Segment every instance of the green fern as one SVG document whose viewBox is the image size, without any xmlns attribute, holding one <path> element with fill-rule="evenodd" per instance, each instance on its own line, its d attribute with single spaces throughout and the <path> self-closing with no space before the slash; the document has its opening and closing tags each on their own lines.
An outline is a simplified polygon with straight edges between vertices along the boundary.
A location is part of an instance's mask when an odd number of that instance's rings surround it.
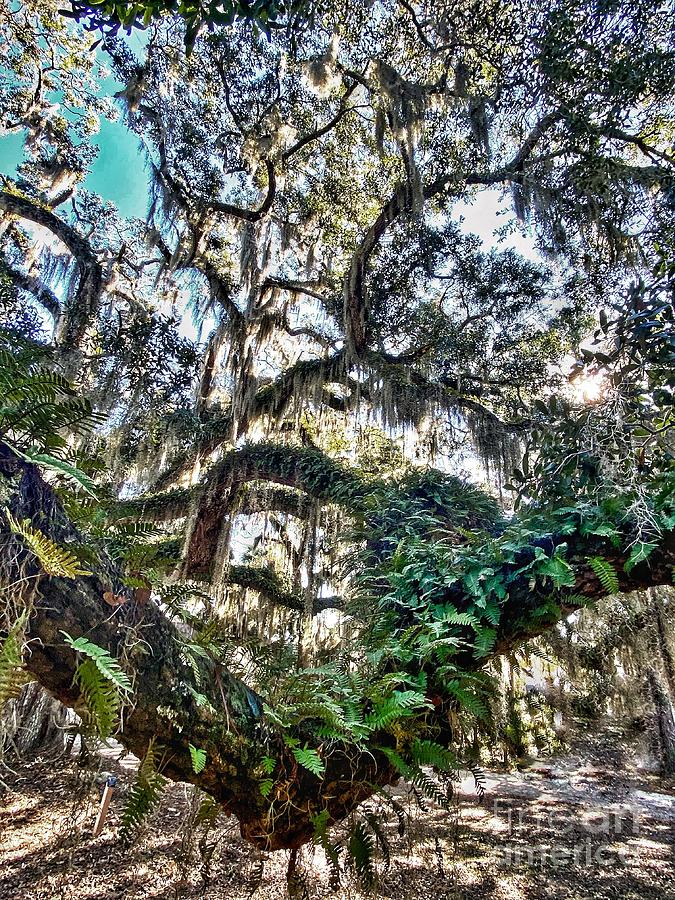
<svg viewBox="0 0 675 900">
<path fill-rule="evenodd" d="M 63 451 L 68 446 L 61 433 L 66 428 L 72 433 L 83 435 L 103 419 L 102 415 L 94 413 L 88 400 L 77 396 L 74 388 L 64 377 L 43 363 L 49 362 L 50 350 L 24 339 L 13 329 L 0 328 L 0 390 L 2 394 L 0 409 L 0 431 L 5 442 L 21 455 L 49 454 L 53 451 Z"/>
<path fill-rule="evenodd" d="M 457 771 L 462 767 L 454 753 L 436 742 L 429 740 L 416 740 L 411 747 L 411 756 L 414 763 L 417 767 L 429 766 L 440 771 L 448 773 Z"/>
<path fill-rule="evenodd" d="M 371 731 L 383 730 L 399 719 L 412 716 L 423 706 L 427 705 L 428 701 L 420 692 L 410 690 L 408 691 L 394 691 L 392 695 L 386 698 L 370 713 L 365 717 L 365 723 Z"/>
<path fill-rule="evenodd" d="M 467 765 L 468 771 L 473 775 L 475 789 L 480 802 L 482 803 L 485 796 L 485 791 L 486 777 L 482 768 L 474 763 L 468 763 Z"/>
<path fill-rule="evenodd" d="M 265 756 L 261 761 L 261 765 L 263 769 L 266 774 L 271 775 L 273 772 L 277 764 L 277 760 L 271 757 Z"/>
<path fill-rule="evenodd" d="M 66 643 L 75 651 L 89 658 L 104 677 L 118 689 L 124 692 L 131 692 L 132 686 L 128 676 L 122 669 L 118 661 L 110 655 L 108 651 L 83 637 L 75 639 L 66 632 L 62 630 Z"/>
<path fill-rule="evenodd" d="M 444 809 L 448 809 L 450 805 L 450 797 L 447 789 L 440 786 L 435 779 L 418 767 L 413 772 L 411 780 L 413 787 L 418 789 L 426 798 L 432 800 L 439 806 Z"/>
<path fill-rule="evenodd" d="M 290 748 L 296 761 L 300 765 L 319 778 L 323 777 L 325 770 L 325 765 L 321 758 L 316 750 L 308 747 L 301 748 L 295 745 L 295 740 L 287 738 L 286 742 Z"/>
<path fill-rule="evenodd" d="M 274 780 L 271 778 L 263 778 L 259 783 L 259 787 L 260 793 L 264 799 L 268 798 L 274 786 Z"/>
<path fill-rule="evenodd" d="M 635 566 L 645 561 L 657 547 L 657 544 L 653 543 L 638 541 L 632 548 L 629 556 L 624 565 L 624 570 L 629 574 Z"/>
<path fill-rule="evenodd" d="M 204 769 L 206 765 L 207 755 L 203 749 L 195 747 L 192 743 L 189 743 L 188 747 L 191 759 L 192 768 L 195 774 L 200 774 Z"/>
<path fill-rule="evenodd" d="M 341 879 L 340 856 L 344 848 L 339 842 L 330 840 L 328 829 L 329 814 L 327 810 L 323 810 L 313 818 L 314 832 L 314 843 L 320 846 L 324 851 L 330 870 L 330 885 L 333 890 L 337 890 L 340 884 Z"/>
<path fill-rule="evenodd" d="M 377 747 L 381 752 L 385 754 L 389 761 L 404 779 L 409 780 L 413 774 L 413 767 L 396 751 L 391 748 L 385 747 Z"/>
<path fill-rule="evenodd" d="M 348 862 L 362 885 L 367 889 L 371 888 L 375 880 L 374 858 L 375 854 L 375 841 L 373 835 L 367 829 L 364 823 L 359 820 L 354 825 L 349 836 L 347 847 Z"/>
<path fill-rule="evenodd" d="M 376 843 L 380 850 L 384 864 L 385 870 L 389 870 L 391 858 L 390 844 L 386 834 L 383 829 L 381 821 L 375 813 L 370 812 L 365 814 L 365 818 L 375 837 Z"/>
<path fill-rule="evenodd" d="M 74 681 L 79 689 L 84 708 L 79 710 L 86 727 L 95 731 L 102 740 L 107 739 L 113 731 L 117 723 L 121 704 L 119 693 L 114 685 L 103 675 L 92 660 L 86 658 L 77 667 L 75 672 Z"/>
<path fill-rule="evenodd" d="M 397 822 L 397 830 L 399 837 L 404 837 L 406 833 L 409 816 L 402 804 L 383 790 L 379 788 L 376 792 L 396 816 Z"/>
<path fill-rule="evenodd" d="M 49 575 L 72 579 L 78 576 L 86 576 L 92 573 L 79 567 L 81 563 L 73 553 L 59 546 L 40 531 L 32 526 L 29 519 L 18 522 L 12 515 L 9 510 L 5 509 L 5 514 L 11 531 L 22 538 L 27 547 L 37 558 L 44 571 Z"/>
<path fill-rule="evenodd" d="M 95 483 L 87 474 L 77 467 L 50 454 L 37 452 L 30 450 L 23 452 L 13 447 L 18 456 L 29 462 L 38 465 L 42 468 L 59 474 L 80 488 L 93 499 L 98 499 Z"/>
<path fill-rule="evenodd" d="M 201 801 L 194 820 L 195 827 L 202 826 L 209 829 L 214 826 L 218 815 L 222 808 L 212 797 L 205 795 Z"/>
<path fill-rule="evenodd" d="M 147 818 L 158 804 L 166 780 L 158 770 L 158 762 L 159 752 L 153 737 L 139 766 L 136 778 L 125 804 L 121 817 L 120 839 L 124 846 L 130 845 L 137 837 Z"/>
<path fill-rule="evenodd" d="M 101 739 L 105 740 L 113 731 L 116 726 L 122 701 L 122 695 L 131 691 L 132 687 L 130 680 L 117 661 L 107 651 L 83 637 L 75 639 L 63 630 L 66 644 L 79 654 L 85 657 L 78 665 L 75 671 L 74 682 L 79 689 L 84 707 L 81 711 L 85 725 L 96 732 Z"/>
<path fill-rule="evenodd" d="M 14 624 L 0 647 L 0 711 L 7 701 L 18 696 L 21 689 L 27 680 L 27 675 L 23 667 L 24 632 L 28 615 L 24 612 Z"/>
<path fill-rule="evenodd" d="M 391 748 L 381 747 L 377 748 L 386 755 L 392 765 L 410 785 L 425 797 L 433 801 L 446 810 L 449 806 L 448 791 L 441 788 L 436 781 L 411 759 L 406 759 Z M 425 753 L 431 753 L 429 749 L 425 747 Z"/>
<path fill-rule="evenodd" d="M 615 568 L 610 562 L 599 556 L 595 556 L 588 559 L 589 564 L 605 591 L 609 594 L 615 594 L 619 592 L 619 584 L 618 575 Z"/>
<path fill-rule="evenodd" d="M 446 682 L 446 689 L 457 699 L 463 710 L 469 713 L 477 719 L 481 721 L 487 720 L 489 716 L 488 711 L 483 701 L 469 688 L 458 679 L 452 679 Z"/>
</svg>

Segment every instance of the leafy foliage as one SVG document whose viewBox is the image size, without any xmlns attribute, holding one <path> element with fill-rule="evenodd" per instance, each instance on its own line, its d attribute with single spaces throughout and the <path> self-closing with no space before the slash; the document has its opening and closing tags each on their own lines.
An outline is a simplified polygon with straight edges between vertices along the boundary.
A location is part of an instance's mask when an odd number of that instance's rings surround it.
<svg viewBox="0 0 675 900">
<path fill-rule="evenodd" d="M 604 589 L 610 594 L 615 594 L 619 592 L 619 586 L 618 577 L 614 566 L 609 562 L 600 557 L 593 557 L 589 559 L 591 567 L 601 583 Z"/>
<path fill-rule="evenodd" d="M 188 746 L 191 759 L 192 767 L 195 774 L 200 774 L 204 769 L 206 765 L 207 755 L 203 749 L 195 747 L 191 742 Z"/>
<path fill-rule="evenodd" d="M 122 843 L 129 846 L 138 836 L 147 818 L 157 806 L 165 783 L 165 779 L 158 770 L 160 751 L 153 738 L 139 766 L 135 780 L 122 810 L 119 836 Z"/>
<path fill-rule="evenodd" d="M 110 681 L 115 687 L 124 692 L 129 692 L 133 689 L 131 682 L 117 660 L 112 657 L 109 652 L 83 637 L 75 639 L 66 632 L 62 631 L 66 644 L 78 653 L 90 658 L 103 677 Z"/>
<path fill-rule="evenodd" d="M 7 701 L 16 697 L 28 678 L 23 666 L 24 633 L 27 621 L 27 616 L 24 612 L 14 623 L 0 646 L 0 711 Z"/>
<path fill-rule="evenodd" d="M 371 888 L 375 879 L 374 857 L 375 853 L 375 837 L 372 831 L 368 830 L 366 824 L 361 820 L 357 820 L 350 833 L 347 847 L 349 864 L 365 888 Z"/>
<path fill-rule="evenodd" d="M 116 687 L 101 671 L 93 660 L 86 659 L 78 664 L 74 677 L 74 682 L 78 687 L 84 706 L 81 710 L 81 714 L 86 727 L 92 729 L 103 741 L 111 735 L 117 723 L 120 706 L 120 694 Z"/>
<path fill-rule="evenodd" d="M 103 741 L 110 736 L 116 726 L 121 705 L 122 694 L 128 693 L 133 689 L 130 680 L 117 661 L 107 651 L 83 637 L 76 639 L 62 631 L 67 645 L 86 658 L 79 662 L 75 670 L 74 681 L 79 688 L 84 706 L 83 714 L 86 726 L 92 728 Z"/>
<path fill-rule="evenodd" d="M 94 492 L 93 482 L 88 475 L 65 458 L 69 451 L 64 431 L 72 435 L 85 435 L 103 418 L 92 409 L 91 402 L 76 391 L 66 378 L 48 366 L 52 354 L 49 348 L 31 342 L 15 331 L 0 328 L 0 389 L 2 396 L 0 407 L 0 431 L 3 435 L 3 441 L 22 457 L 64 477 L 90 494 Z"/>
<path fill-rule="evenodd" d="M 32 525 L 29 520 L 18 522 L 9 511 L 5 509 L 5 514 L 11 530 L 14 534 L 19 535 L 30 550 L 37 558 L 42 568 L 48 575 L 73 579 L 79 576 L 85 576 L 91 574 L 88 570 L 82 569 L 79 561 L 73 552 L 57 545 L 57 544 Z"/>
<path fill-rule="evenodd" d="M 318 778 L 322 778 L 325 771 L 325 764 L 316 750 L 305 745 L 304 747 L 297 746 L 297 741 L 293 738 L 286 737 L 286 742 L 298 764 L 302 766 Z"/>
<path fill-rule="evenodd" d="M 217 0 L 202 4 L 187 0 L 174 3 L 163 0 L 137 0 L 121 2 L 110 0 L 94 5 L 86 0 L 71 0 L 72 13 L 66 13 L 84 22 L 89 29 L 105 28 L 107 32 L 114 34 L 120 26 L 127 29 L 136 28 L 144 29 L 154 20 L 167 15 L 180 15 L 187 24 L 186 39 L 188 45 L 192 44 L 201 25 L 230 27 L 237 19 L 252 22 L 268 34 L 270 29 L 283 27 L 283 19 L 307 10 L 309 0 Z"/>
</svg>

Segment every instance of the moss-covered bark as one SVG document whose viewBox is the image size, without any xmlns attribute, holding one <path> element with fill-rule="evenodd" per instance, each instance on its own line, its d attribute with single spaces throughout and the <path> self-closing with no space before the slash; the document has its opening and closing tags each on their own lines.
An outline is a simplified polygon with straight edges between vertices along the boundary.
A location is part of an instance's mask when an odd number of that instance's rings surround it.
<svg viewBox="0 0 675 900">
<path fill-rule="evenodd" d="M 41 575 L 25 549 L 0 516 L 0 536 L 5 552 L 1 586 L 6 592 L 17 579 L 20 567 L 37 581 L 28 636 L 27 668 L 56 697 L 70 707 L 78 702 L 78 690 L 73 681 L 77 658 L 63 639 L 62 630 L 75 637 L 85 636 L 117 657 L 134 678 L 133 703 L 124 713 L 120 742 L 141 756 L 153 738 L 166 750 L 164 772 L 172 779 L 193 782 L 215 798 L 240 821 L 242 835 L 253 843 L 271 849 L 297 847 L 312 837 L 314 816 L 325 809 L 333 822 L 341 820 L 378 787 L 395 781 L 396 773 L 382 753 L 371 749 L 387 738 L 376 733 L 367 752 L 348 745 L 333 745 L 329 753 L 322 752 L 326 772 L 321 780 L 299 765 L 283 741 L 265 720 L 262 698 L 215 661 L 186 653 L 186 639 L 154 603 L 135 600 L 121 582 L 120 574 L 109 560 L 101 559 L 94 574 L 71 580 Z M 3 501 L 17 519 L 30 519 L 34 526 L 62 545 L 82 539 L 66 516 L 58 499 L 33 466 L 27 465 L 0 444 L 0 479 Z M 569 607 L 551 606 L 550 615 L 533 614 L 543 606 L 544 594 L 530 590 L 528 578 L 515 587 L 504 609 L 494 653 L 502 652 L 551 626 Z M 669 541 L 629 575 L 621 574 L 622 590 L 669 581 L 675 553 L 671 534 Z M 578 578 L 573 594 L 590 598 L 602 596 L 603 588 L 587 566 L 581 540 L 577 546 L 567 537 Z M 261 793 L 261 759 L 268 754 L 276 758 L 272 791 L 266 799 Z M 424 716 L 434 718 L 441 738 L 451 736 L 443 703 Z M 199 775 L 192 768 L 189 743 L 206 751 L 207 765 Z M 103 599 L 106 591 L 129 598 L 114 609 Z M 466 668 L 479 668 L 485 661 L 467 657 Z M 298 735 L 302 742 L 318 748 L 310 733 Z M 296 483 L 298 471 L 287 476 Z"/>
</svg>

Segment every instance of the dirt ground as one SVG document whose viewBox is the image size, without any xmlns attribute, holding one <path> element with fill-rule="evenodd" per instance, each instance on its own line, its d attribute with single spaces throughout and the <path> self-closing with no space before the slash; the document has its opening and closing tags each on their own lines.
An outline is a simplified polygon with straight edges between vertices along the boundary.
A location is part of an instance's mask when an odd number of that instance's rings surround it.
<svg viewBox="0 0 675 900">
<path fill-rule="evenodd" d="M 623 740 L 617 729 L 592 727 L 577 729 L 568 755 L 540 761 L 517 773 L 487 772 L 486 795 L 479 805 L 469 780 L 458 786 L 456 807 L 450 813 L 433 806 L 417 814 L 405 837 L 398 836 L 394 821 L 387 829 L 391 843 L 391 864 L 378 863 L 378 880 L 370 896 L 403 900 L 634 900 L 675 900 L 675 785 L 640 769 L 637 749 Z M 124 794 L 133 778 L 133 763 L 103 758 L 100 771 L 117 773 L 120 780 L 103 833 L 96 840 L 90 837 L 103 780 L 71 760 L 39 760 L 0 770 L 6 789 L 0 793 L 0 898 L 128 900 L 139 898 L 207 898 L 211 900 L 277 900 L 286 896 L 287 853 L 262 854 L 241 841 L 234 822 L 221 817 L 208 839 L 215 844 L 209 870 L 204 871 L 198 846 L 186 856 L 180 829 L 188 814 L 191 787 L 171 784 L 137 845 L 123 850 L 116 835 Z M 329 870 L 322 850 L 305 850 L 301 860 L 306 896 L 339 900 L 364 896 L 348 876 L 336 892 L 329 887 Z M 401 791 L 397 796 L 404 804 L 410 802 Z"/>
</svg>

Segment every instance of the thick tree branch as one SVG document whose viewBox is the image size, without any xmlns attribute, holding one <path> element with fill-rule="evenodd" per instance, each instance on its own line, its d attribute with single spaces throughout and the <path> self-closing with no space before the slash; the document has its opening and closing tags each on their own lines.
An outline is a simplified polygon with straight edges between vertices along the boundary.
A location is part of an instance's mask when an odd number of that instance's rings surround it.
<svg viewBox="0 0 675 900">
<path fill-rule="evenodd" d="M 17 536 L 10 532 L 5 517 L 0 515 L 0 540 L 6 552 L 0 588 L 27 596 L 26 584 L 37 583 L 30 622 L 27 667 L 52 694 L 68 705 L 77 705 L 80 692 L 73 681 L 77 660 L 62 638 L 62 630 L 76 637 L 84 635 L 119 658 L 135 679 L 133 704 L 126 712 L 120 742 L 141 756 L 153 738 L 166 749 L 165 774 L 174 779 L 193 782 L 224 804 L 225 810 L 238 818 L 244 838 L 266 849 L 295 848 L 312 838 L 314 817 L 325 808 L 331 821 L 340 821 L 379 786 L 393 783 L 398 776 L 378 747 L 388 740 L 386 734 L 375 733 L 366 751 L 337 743 L 321 752 L 326 771 L 322 781 L 297 765 L 280 735 L 264 724 L 263 699 L 216 662 L 199 654 L 188 665 L 189 643 L 151 601 L 140 603 L 131 599 L 112 611 L 102 597 L 107 590 L 125 595 L 120 573 L 103 557 L 94 574 L 69 580 L 41 575 Z M 534 548 L 524 548 L 519 559 L 510 565 L 514 577 L 502 609 L 496 644 L 489 655 L 505 652 L 545 630 L 581 603 L 579 596 L 596 600 L 606 593 L 586 560 L 600 549 L 617 568 L 622 591 L 670 582 L 675 553 L 675 538 L 671 531 L 646 561 L 626 573 L 622 570 L 623 555 L 598 538 L 564 537 L 576 579 L 574 587 L 557 593 L 538 578 L 534 591 L 528 573 L 518 574 L 534 554 Z M 27 519 L 61 545 L 83 540 L 67 519 L 58 499 L 36 470 L 0 444 L 0 479 L 6 503 L 16 519 Z M 219 479 L 241 480 L 251 475 L 303 486 L 319 496 L 331 497 L 349 474 L 336 465 L 327 472 L 310 456 L 284 456 L 284 448 L 265 447 L 240 452 L 223 461 Z M 266 800 L 260 792 L 259 761 L 270 754 L 277 759 L 272 794 Z M 451 736 L 444 703 L 423 711 L 424 721 L 438 726 L 440 739 Z M 188 744 L 205 749 L 208 764 L 198 776 L 193 770 Z M 469 671 L 481 668 L 487 660 L 459 653 L 455 662 Z M 551 537 L 537 541 L 549 555 L 562 540 Z M 458 585 L 452 585 L 448 597 L 461 610 L 462 598 Z M 297 735 L 307 746 L 318 747 L 310 729 Z M 544 601 L 552 599 L 548 613 L 541 615 Z"/>
<path fill-rule="evenodd" d="M 123 745 L 142 757 L 150 741 L 155 738 L 165 751 L 164 774 L 173 779 L 195 783 L 222 804 L 226 812 L 238 817 L 243 838 L 267 850 L 298 847 L 313 837 L 315 815 L 325 809 L 331 821 L 340 821 L 379 785 L 389 784 L 398 777 L 384 756 L 376 751 L 358 754 L 339 747 L 325 757 L 326 770 L 322 781 L 298 765 L 281 738 L 266 728 L 265 744 L 261 744 L 256 731 L 263 721 L 262 699 L 215 661 L 194 654 L 188 665 L 189 648 L 183 636 L 151 601 L 141 604 L 130 599 L 112 612 L 102 597 L 107 590 L 125 595 L 120 575 L 111 563 L 102 558 L 94 575 L 71 580 L 40 575 L 29 554 L 20 548 L 20 539 L 10 533 L 4 516 L 0 516 L 0 542 L 7 553 L 0 580 L 0 591 L 28 579 L 37 586 L 30 624 L 27 668 L 47 690 L 69 707 L 77 704 L 80 698 L 74 679 L 77 659 L 63 639 L 62 630 L 77 638 L 83 635 L 121 659 L 134 678 L 133 703 L 124 714 L 124 728 L 117 736 Z M 18 519 L 29 519 L 46 534 L 62 544 L 83 539 L 66 517 L 58 499 L 32 466 L 26 465 L 0 444 L 0 481 L 11 512 Z M 261 795 L 257 761 L 268 755 L 276 756 L 275 789 L 267 799 Z M 189 750 L 190 742 L 207 753 L 207 765 L 198 776 L 194 771 Z"/>
<path fill-rule="evenodd" d="M 288 589 L 273 569 L 241 565 L 233 565 L 228 567 L 223 576 L 225 582 L 258 592 L 267 600 L 273 604 L 303 613 L 307 606 L 305 597 Z M 314 600 L 313 611 L 314 616 L 325 609 L 342 609 L 342 599 L 331 595 L 331 597 L 319 597 Z"/>
<path fill-rule="evenodd" d="M 39 303 L 52 317 L 55 323 L 58 323 L 62 313 L 61 303 L 54 293 L 37 278 L 22 272 L 13 267 L 3 264 L 3 268 L 14 284 L 18 288 L 32 294 Z"/>
<path fill-rule="evenodd" d="M 48 230 L 63 243 L 75 258 L 79 271 L 79 282 L 76 294 L 62 320 L 57 337 L 59 342 L 69 347 L 76 347 L 81 343 L 87 328 L 94 318 L 98 308 L 102 283 L 102 269 L 89 243 L 69 225 L 47 209 L 28 199 L 6 190 L 0 190 L 0 209 Z"/>
<path fill-rule="evenodd" d="M 234 510 L 236 495 L 241 486 L 253 481 L 263 481 L 294 488 L 307 494 L 316 500 L 326 503 L 336 502 L 359 510 L 364 501 L 368 488 L 358 475 L 335 462 L 319 451 L 312 448 L 298 448 L 275 444 L 252 444 L 226 454 L 210 471 L 195 502 L 196 512 L 188 538 L 184 573 L 186 577 L 209 575 L 215 556 L 224 516 Z"/>
<path fill-rule="evenodd" d="M 108 517 L 111 522 L 119 522 L 131 519 L 149 521 L 155 523 L 173 522 L 188 515 L 193 503 L 201 490 L 201 485 L 190 488 L 179 488 L 161 493 L 147 494 L 134 498 L 116 502 L 109 507 Z M 236 513 L 242 515 L 252 515 L 270 512 L 277 512 L 303 519 L 307 518 L 311 504 L 308 496 L 293 490 L 277 486 L 267 486 L 259 488 L 249 486 L 237 498 Z"/>
<path fill-rule="evenodd" d="M 546 605 L 551 598 L 551 588 L 538 582 L 533 589 L 528 579 L 523 578 L 509 594 L 509 601 L 503 608 L 498 628 L 497 640 L 493 651 L 495 655 L 506 653 L 528 640 L 539 635 L 587 602 L 599 600 L 608 594 L 588 561 L 591 557 L 600 556 L 610 564 L 616 572 L 620 594 L 658 585 L 672 583 L 672 574 L 675 563 L 675 531 L 665 533 L 660 544 L 647 560 L 637 565 L 628 574 L 624 567 L 629 554 L 604 540 L 591 536 L 585 538 L 578 534 L 549 537 L 538 542 L 549 554 L 558 546 L 564 543 L 567 547 L 566 558 L 577 576 L 574 586 L 561 594 L 557 603 Z M 532 558 L 533 551 L 525 550 L 517 563 L 520 567 Z"/>
<path fill-rule="evenodd" d="M 265 217 L 272 207 L 276 194 L 276 174 L 273 163 L 269 160 L 265 160 L 268 182 L 267 193 L 260 207 L 252 210 L 217 200 L 211 200 L 203 206 L 207 211 L 223 214 L 244 221 L 255 223 Z"/>
</svg>

